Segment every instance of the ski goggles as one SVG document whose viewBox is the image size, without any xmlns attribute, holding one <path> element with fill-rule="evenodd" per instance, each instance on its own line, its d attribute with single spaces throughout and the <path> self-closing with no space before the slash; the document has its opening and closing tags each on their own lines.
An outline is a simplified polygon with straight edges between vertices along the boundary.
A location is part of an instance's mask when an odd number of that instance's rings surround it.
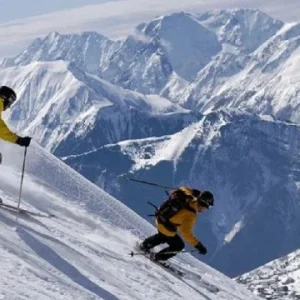
<svg viewBox="0 0 300 300">
<path fill-rule="evenodd" d="M 210 200 L 201 199 L 201 195 L 197 200 L 197 201 L 199 205 L 204 207 L 208 209 L 209 209 L 213 206 Z"/>
<path fill-rule="evenodd" d="M 11 96 L 7 97 L 3 95 L 1 95 L 0 98 L 1 99 L 5 102 L 6 102 L 6 106 L 9 107 L 16 101 L 16 97 L 13 95 L 9 95 Z"/>
<path fill-rule="evenodd" d="M 12 95 L 6 98 L 6 99 L 10 104 L 11 106 L 16 100 L 16 96 Z"/>
</svg>

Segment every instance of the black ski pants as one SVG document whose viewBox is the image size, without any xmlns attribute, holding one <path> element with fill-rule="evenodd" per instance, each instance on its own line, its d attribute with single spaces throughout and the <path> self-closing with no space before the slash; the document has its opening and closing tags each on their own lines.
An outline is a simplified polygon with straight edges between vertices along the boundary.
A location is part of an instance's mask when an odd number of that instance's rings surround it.
<svg viewBox="0 0 300 300">
<path fill-rule="evenodd" d="M 159 232 L 158 233 L 154 235 L 147 238 L 143 243 L 144 247 L 148 248 L 146 249 L 151 249 L 161 244 L 166 243 L 170 246 L 163 249 L 156 254 L 156 259 L 161 260 L 166 260 L 176 255 L 176 254 L 184 249 L 185 245 L 183 241 L 179 235 L 177 234 L 174 236 L 167 236 Z M 174 252 L 172 253 L 167 253 L 169 252 Z"/>
</svg>

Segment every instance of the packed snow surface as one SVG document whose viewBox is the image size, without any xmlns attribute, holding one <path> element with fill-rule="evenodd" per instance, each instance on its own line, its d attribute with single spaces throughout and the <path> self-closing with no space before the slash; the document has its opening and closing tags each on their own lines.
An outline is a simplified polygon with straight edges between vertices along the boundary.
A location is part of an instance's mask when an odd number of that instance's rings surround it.
<svg viewBox="0 0 300 300">
<path fill-rule="evenodd" d="M 32 145 L 28 150 L 21 207 L 34 211 L 55 214 L 56 218 L 39 218 L 31 216 L 20 216 L 17 224 L 15 212 L 0 207 L 0 248 L 1 270 L 0 299 L 10 300 L 33 299 L 49 300 L 56 299 L 129 299 L 247 299 L 258 299 L 243 287 L 189 255 L 183 254 L 172 262 L 188 272 L 186 278 L 181 279 L 142 257 L 130 257 L 129 253 L 138 239 L 153 232 L 154 228 L 120 202 L 89 182 L 77 173 L 37 145 Z M 3 155 L 3 162 L 1 166 L 0 195 L 4 202 L 13 205 L 17 203 L 24 149 L 1 142 L 1 148 Z M 219 289 L 218 294 L 208 290 L 204 281 Z"/>
</svg>

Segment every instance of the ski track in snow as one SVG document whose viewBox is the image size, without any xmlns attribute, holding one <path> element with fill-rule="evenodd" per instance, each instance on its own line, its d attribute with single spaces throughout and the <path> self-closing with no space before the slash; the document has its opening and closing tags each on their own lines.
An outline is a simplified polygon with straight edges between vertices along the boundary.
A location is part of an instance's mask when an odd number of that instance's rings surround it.
<svg viewBox="0 0 300 300">
<path fill-rule="evenodd" d="M 223 275 L 188 255 L 183 255 L 173 260 L 174 264 L 179 265 L 188 275 L 184 278 L 179 278 L 142 257 L 130 257 L 130 252 L 138 239 L 153 232 L 153 227 L 122 204 L 92 184 L 35 144 L 29 148 L 24 185 L 24 190 L 21 207 L 34 211 L 39 211 L 56 214 L 57 218 L 41 218 L 19 215 L 19 224 L 16 223 L 16 213 L 0 207 L 0 254 L 1 266 L 0 299 L 8 300 L 40 299 L 44 300 L 103 299 L 175 299 L 258 299 L 245 289 Z M 6 204 L 17 205 L 18 189 L 20 182 L 23 151 L 18 147 L 1 142 L 1 149 L 4 157 L 0 175 L 0 196 Z M 206 289 L 199 279 L 199 274 L 205 281 L 217 286 L 220 291 L 215 294 Z"/>
</svg>

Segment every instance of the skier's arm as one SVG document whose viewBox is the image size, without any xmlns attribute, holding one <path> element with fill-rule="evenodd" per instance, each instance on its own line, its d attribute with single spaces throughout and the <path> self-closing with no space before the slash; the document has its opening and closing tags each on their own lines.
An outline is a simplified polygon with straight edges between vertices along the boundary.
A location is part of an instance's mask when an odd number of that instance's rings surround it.
<svg viewBox="0 0 300 300">
<path fill-rule="evenodd" d="M 193 231 L 194 225 L 196 221 L 196 220 L 195 216 L 194 218 L 190 217 L 192 218 L 186 218 L 178 228 L 184 240 L 191 244 L 192 246 L 196 246 L 199 242 L 199 240 L 194 236 Z"/>
<path fill-rule="evenodd" d="M 4 140 L 12 143 L 16 143 L 17 139 L 18 139 L 18 135 L 17 135 L 10 130 L 7 126 L 2 118 L 0 118 L 0 138 Z"/>
<path fill-rule="evenodd" d="M 2 118 L 2 113 L 4 110 L 4 105 L 2 99 L 0 102 L 0 138 L 4 140 L 12 143 L 16 143 L 16 142 L 19 137 L 19 136 L 14 133 L 8 128 L 6 124 Z"/>
</svg>

